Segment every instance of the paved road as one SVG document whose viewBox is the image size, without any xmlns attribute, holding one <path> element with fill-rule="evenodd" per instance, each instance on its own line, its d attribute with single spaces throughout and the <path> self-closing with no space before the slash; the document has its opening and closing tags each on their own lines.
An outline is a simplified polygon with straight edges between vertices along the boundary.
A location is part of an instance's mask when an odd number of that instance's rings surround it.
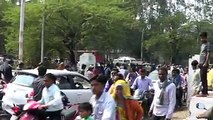
<svg viewBox="0 0 213 120">
<path fill-rule="evenodd" d="M 173 116 L 172 120 L 183 120 L 187 118 L 188 116 L 188 108 L 186 106 L 182 106 L 184 107 L 178 109 L 173 115 Z"/>
</svg>

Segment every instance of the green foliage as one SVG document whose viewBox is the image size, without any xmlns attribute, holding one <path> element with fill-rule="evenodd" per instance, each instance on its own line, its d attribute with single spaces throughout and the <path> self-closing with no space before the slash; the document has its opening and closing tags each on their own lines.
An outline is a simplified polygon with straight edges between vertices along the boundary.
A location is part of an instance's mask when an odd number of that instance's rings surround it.
<svg viewBox="0 0 213 120">
<path fill-rule="evenodd" d="M 52 58 L 59 57 L 68 57 L 74 65 L 75 61 L 75 56 L 74 51 L 78 49 L 96 49 L 105 54 L 109 53 L 111 51 L 116 51 L 118 50 L 139 58 L 141 50 L 141 33 L 143 29 L 145 30 L 144 39 L 144 59 L 148 61 L 166 62 L 180 63 L 188 59 L 188 56 L 198 52 L 199 50 L 199 33 L 202 31 L 207 31 L 210 35 L 210 39 L 213 39 L 211 32 L 213 30 L 212 19 L 212 1 L 210 0 L 203 1 L 197 0 L 196 1 L 200 6 L 186 4 L 184 0 L 169 1 L 163 0 L 156 1 L 144 0 L 47 0 L 41 3 L 37 0 L 34 0 L 26 4 L 25 26 L 24 39 L 24 58 L 27 63 L 32 64 L 38 64 L 40 57 L 40 45 L 42 21 L 43 14 L 45 19 L 45 34 L 44 38 L 45 44 L 44 55 Z M 15 6 L 13 0 L 10 4 L 2 0 L 0 3 L 0 31 L 5 37 L 7 53 L 17 55 L 18 53 L 18 38 L 19 22 L 20 6 Z M 186 13 L 191 9 L 191 5 L 196 14 Z M 190 14 L 194 17 L 193 18 L 188 15 Z M 140 18 L 137 21 L 136 17 Z"/>
</svg>

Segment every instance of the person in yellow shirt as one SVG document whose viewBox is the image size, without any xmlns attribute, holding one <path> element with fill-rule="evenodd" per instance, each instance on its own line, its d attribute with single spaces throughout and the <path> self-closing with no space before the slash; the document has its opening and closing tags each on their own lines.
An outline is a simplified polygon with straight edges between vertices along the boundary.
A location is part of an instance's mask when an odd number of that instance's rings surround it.
<svg viewBox="0 0 213 120">
<path fill-rule="evenodd" d="M 213 88 L 213 65 L 212 67 L 208 73 L 207 74 L 208 86 L 209 88 Z"/>
</svg>

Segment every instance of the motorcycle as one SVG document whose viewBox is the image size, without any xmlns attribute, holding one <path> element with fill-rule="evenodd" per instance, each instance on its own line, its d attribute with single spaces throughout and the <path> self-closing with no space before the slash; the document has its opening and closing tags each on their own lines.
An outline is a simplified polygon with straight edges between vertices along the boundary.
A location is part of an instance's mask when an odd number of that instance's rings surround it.
<svg viewBox="0 0 213 120">
<path fill-rule="evenodd" d="M 15 105 L 10 109 L 15 113 L 12 114 L 7 111 L 2 109 L 2 105 L 3 101 L 0 101 L 1 104 L 0 115 L 1 120 L 15 120 L 17 119 L 13 117 L 13 114 L 17 116 L 21 113 L 20 109 L 25 105 L 17 105 L 13 104 Z"/>
<path fill-rule="evenodd" d="M 43 110 L 39 110 L 39 108 L 40 104 L 38 102 L 34 101 L 30 101 L 22 107 L 24 108 L 22 110 L 21 107 L 18 107 L 14 108 L 14 113 L 16 114 L 11 117 L 12 118 L 13 116 L 13 120 L 40 120 L 40 116 L 42 115 L 37 112 L 41 111 L 39 112 L 46 112 Z M 61 120 L 74 120 L 78 115 L 78 104 L 73 104 L 75 105 L 67 105 L 63 111 L 62 109 L 61 116 Z M 50 120 L 48 116 L 46 119 L 46 120 Z"/>
<path fill-rule="evenodd" d="M 212 111 L 213 113 L 213 107 L 212 107 L 209 109 L 207 109 L 203 103 L 197 103 L 196 106 L 196 108 L 203 110 L 206 110 L 204 113 L 198 116 L 197 115 L 197 119 L 203 119 L 212 120 L 213 118 Z"/>
<path fill-rule="evenodd" d="M 143 107 L 145 115 L 146 114 L 148 114 L 149 109 L 151 105 L 152 101 L 154 97 L 154 90 L 144 91 L 142 91 L 138 89 L 136 90 L 135 91 L 133 97 L 134 98 L 140 102 L 142 107 Z"/>
</svg>

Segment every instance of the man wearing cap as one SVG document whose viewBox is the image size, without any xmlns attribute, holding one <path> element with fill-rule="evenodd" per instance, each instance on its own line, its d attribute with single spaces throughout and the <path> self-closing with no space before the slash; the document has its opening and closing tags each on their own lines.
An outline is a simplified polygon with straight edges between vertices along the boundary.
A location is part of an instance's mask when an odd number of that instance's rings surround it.
<svg viewBox="0 0 213 120">
<path fill-rule="evenodd" d="M 199 64 L 201 77 L 202 85 L 203 89 L 202 90 L 202 94 L 200 95 L 196 95 L 199 97 L 206 97 L 208 94 L 207 76 L 208 65 L 209 61 L 209 56 L 210 48 L 207 38 L 207 32 L 202 32 L 200 35 L 202 45 L 201 43 L 200 58 Z"/>
</svg>

